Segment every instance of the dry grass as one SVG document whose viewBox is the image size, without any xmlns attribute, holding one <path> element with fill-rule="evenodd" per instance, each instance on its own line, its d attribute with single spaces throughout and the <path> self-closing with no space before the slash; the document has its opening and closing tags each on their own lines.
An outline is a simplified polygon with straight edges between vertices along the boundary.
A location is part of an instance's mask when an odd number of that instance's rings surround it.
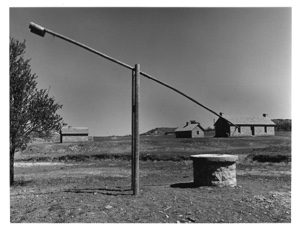
<svg viewBox="0 0 299 231">
<path fill-rule="evenodd" d="M 287 223 L 291 222 L 291 151 L 291 138 L 290 133 L 281 133 L 274 137 L 223 138 L 175 139 L 169 136 L 157 137 L 141 137 L 140 185 L 140 196 L 136 197 L 132 196 L 131 185 L 130 137 L 108 138 L 97 138 L 96 142 L 59 144 L 59 143 L 31 144 L 26 151 L 17 155 L 15 167 L 16 184 L 11 189 L 11 222 L 16 223 L 26 222 L 41 223 L 169 223 Z M 240 160 L 237 164 L 237 188 L 196 187 L 193 184 L 193 168 L 189 156 L 196 153 L 227 153 L 238 155 Z M 266 155 L 267 162 L 261 162 Z"/>
</svg>

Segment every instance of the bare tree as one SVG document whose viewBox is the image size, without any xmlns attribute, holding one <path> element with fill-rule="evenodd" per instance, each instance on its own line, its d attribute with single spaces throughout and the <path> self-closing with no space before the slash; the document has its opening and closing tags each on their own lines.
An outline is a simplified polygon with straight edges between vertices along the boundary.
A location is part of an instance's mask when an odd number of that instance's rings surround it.
<svg viewBox="0 0 299 231">
<path fill-rule="evenodd" d="M 57 114 L 57 110 L 63 107 L 58 103 L 56 103 L 54 98 L 49 96 L 49 91 L 44 89 L 38 90 L 37 88 L 36 75 L 31 73 L 31 67 L 29 64 L 30 59 L 25 60 L 24 56 L 26 47 L 25 41 L 21 42 L 13 38 L 10 38 L 10 116 L 10 185 L 14 185 L 14 156 L 16 151 L 22 149 L 26 148 L 27 144 L 36 136 L 48 133 L 52 131 L 59 131 L 64 124 L 61 116 Z"/>
</svg>

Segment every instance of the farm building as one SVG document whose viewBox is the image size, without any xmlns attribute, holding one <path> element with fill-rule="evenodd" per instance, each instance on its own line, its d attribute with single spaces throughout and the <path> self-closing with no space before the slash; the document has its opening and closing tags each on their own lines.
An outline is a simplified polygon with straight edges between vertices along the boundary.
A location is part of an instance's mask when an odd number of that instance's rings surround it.
<svg viewBox="0 0 299 231">
<path fill-rule="evenodd" d="M 176 138 L 189 138 L 204 137 L 204 129 L 199 125 L 201 124 L 195 121 L 196 120 L 192 120 L 189 122 L 185 122 L 187 123 L 180 127 L 179 127 L 175 130 L 175 134 Z"/>
<path fill-rule="evenodd" d="M 88 128 L 86 127 L 78 127 L 66 126 L 62 128 L 60 132 L 60 141 L 61 143 L 68 142 L 81 142 L 88 141 Z"/>
<path fill-rule="evenodd" d="M 267 117 L 267 114 L 263 114 L 263 116 L 245 116 L 225 115 L 221 113 L 220 114 L 223 118 L 219 117 L 219 118 L 214 125 L 215 127 L 215 137 L 242 136 L 262 136 L 275 135 L 275 123 L 271 119 Z M 238 128 L 228 123 L 225 119 L 238 126 Z"/>
</svg>

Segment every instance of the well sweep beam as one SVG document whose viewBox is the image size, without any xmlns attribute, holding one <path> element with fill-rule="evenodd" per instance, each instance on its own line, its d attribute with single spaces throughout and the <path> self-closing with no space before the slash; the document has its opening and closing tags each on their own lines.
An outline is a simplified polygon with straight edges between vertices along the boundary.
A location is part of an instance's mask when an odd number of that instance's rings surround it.
<svg viewBox="0 0 299 231">
<path fill-rule="evenodd" d="M 47 33 L 57 37 L 74 44 L 91 52 L 111 61 L 133 71 L 135 68 L 129 65 L 111 57 L 105 54 L 87 46 L 74 40 L 62 35 L 57 33 L 31 22 L 29 26 L 31 32 L 43 37 L 44 37 L 45 33 Z M 225 120 L 230 124 L 237 128 L 239 127 L 226 119 L 219 114 L 200 103 L 196 100 L 177 89 L 159 80 L 148 74 L 141 71 L 140 70 L 140 75 L 141 75 L 158 83 L 176 92 L 190 100 L 196 104 L 202 107 L 217 116 L 224 119 Z"/>
</svg>

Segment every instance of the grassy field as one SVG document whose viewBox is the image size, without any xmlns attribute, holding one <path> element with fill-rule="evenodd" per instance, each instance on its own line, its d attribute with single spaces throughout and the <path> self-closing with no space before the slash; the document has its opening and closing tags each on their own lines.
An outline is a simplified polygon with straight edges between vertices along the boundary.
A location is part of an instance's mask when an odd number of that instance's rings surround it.
<svg viewBox="0 0 299 231">
<path fill-rule="evenodd" d="M 16 185 L 10 188 L 11 200 L 11 223 L 29 222 L 38 223 L 278 223 L 291 223 L 291 133 L 282 132 L 273 137 L 215 138 L 211 137 L 192 139 L 176 139 L 172 136 L 141 136 L 140 187 L 141 191 L 138 197 L 132 196 L 131 186 L 130 137 L 95 137 L 94 142 L 82 143 L 37 143 L 29 145 L 25 151 L 17 154 L 15 163 Z M 240 156 L 237 165 L 237 187 L 231 188 L 203 187 L 194 187 L 193 182 L 193 169 L 190 155 L 200 153 L 227 153 Z"/>
<path fill-rule="evenodd" d="M 258 155 L 265 155 L 269 154 L 269 158 L 276 158 L 280 155 L 282 159 L 286 159 L 290 158 L 291 146 L 291 132 L 279 132 L 276 136 L 262 137 L 248 137 L 226 138 L 215 138 L 211 136 L 203 138 L 196 138 L 192 139 L 186 138 L 176 139 L 173 135 L 161 136 L 141 136 L 140 141 L 140 155 L 141 160 L 188 160 L 192 154 L 210 153 L 231 154 L 241 155 L 244 157 L 250 154 L 258 159 Z M 58 161 L 73 160 L 82 161 L 88 159 L 110 159 L 112 158 L 128 160 L 131 158 L 131 137 L 94 137 L 94 142 L 76 143 L 37 143 L 29 145 L 25 151 L 16 155 L 16 161 Z"/>
</svg>

